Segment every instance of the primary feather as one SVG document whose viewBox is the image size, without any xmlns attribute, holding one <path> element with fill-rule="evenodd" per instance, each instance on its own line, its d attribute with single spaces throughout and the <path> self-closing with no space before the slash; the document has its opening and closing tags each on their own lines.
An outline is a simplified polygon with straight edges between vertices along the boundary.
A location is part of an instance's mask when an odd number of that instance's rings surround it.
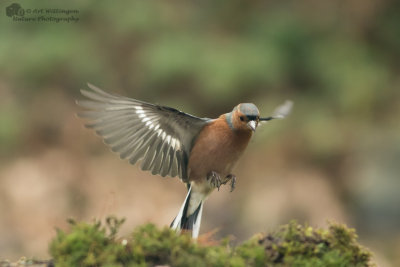
<svg viewBox="0 0 400 267">
<path fill-rule="evenodd" d="M 81 90 L 81 93 L 89 99 L 77 101 L 77 104 L 89 110 L 78 113 L 80 117 L 88 119 L 87 127 L 92 128 L 103 138 L 105 143 L 109 145 L 113 151 L 119 153 L 120 157 L 129 160 L 130 164 L 134 164 L 141 159 L 141 168 L 162 176 L 179 176 L 183 181 L 187 182 L 188 176 L 187 169 L 188 161 L 193 141 L 201 130 L 207 123 L 208 119 L 193 116 L 169 107 L 160 106 L 121 96 L 107 93 L 89 83 L 88 85 L 91 90 Z"/>
</svg>

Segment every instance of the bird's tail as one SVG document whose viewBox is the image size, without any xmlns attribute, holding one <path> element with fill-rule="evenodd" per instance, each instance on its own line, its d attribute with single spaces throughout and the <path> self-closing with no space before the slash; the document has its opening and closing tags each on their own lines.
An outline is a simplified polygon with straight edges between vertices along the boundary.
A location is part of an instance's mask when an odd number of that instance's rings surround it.
<svg viewBox="0 0 400 267">
<path fill-rule="evenodd" d="M 170 227 L 178 232 L 184 231 L 192 233 L 192 238 L 197 238 L 199 234 L 201 220 L 203 205 L 203 199 L 197 201 L 197 197 L 193 197 L 192 188 L 193 187 L 189 186 L 188 192 L 184 202 L 178 214 L 171 224 Z M 194 204 L 195 206 L 198 203 L 197 207 L 192 213 L 189 208 Z"/>
</svg>

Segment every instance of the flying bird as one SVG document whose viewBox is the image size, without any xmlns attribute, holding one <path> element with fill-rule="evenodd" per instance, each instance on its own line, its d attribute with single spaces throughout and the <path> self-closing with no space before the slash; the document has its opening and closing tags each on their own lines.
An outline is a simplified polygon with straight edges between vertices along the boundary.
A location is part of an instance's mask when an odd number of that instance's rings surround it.
<svg viewBox="0 0 400 267">
<path fill-rule="evenodd" d="M 243 153 L 260 122 L 284 117 L 289 114 L 293 103 L 289 100 L 276 109 L 272 116 L 262 118 L 257 107 L 251 103 L 242 103 L 234 107 L 232 111 L 224 114 L 215 119 L 203 118 L 196 117 L 173 108 L 157 105 L 126 97 L 108 93 L 88 83 L 89 90 L 80 91 L 89 100 L 78 100 L 77 104 L 86 109 L 77 115 L 88 120 L 85 126 L 94 130 L 114 152 L 118 153 L 121 159 L 127 159 L 132 165 L 141 160 L 141 169 L 156 175 L 178 177 L 186 184 L 188 191 L 184 202 L 170 227 L 177 231 L 191 232 L 192 238 L 198 238 L 204 201 L 211 192 L 223 185 L 229 183 L 232 191 L 235 187 L 236 177 L 232 172 L 233 167 Z"/>
</svg>

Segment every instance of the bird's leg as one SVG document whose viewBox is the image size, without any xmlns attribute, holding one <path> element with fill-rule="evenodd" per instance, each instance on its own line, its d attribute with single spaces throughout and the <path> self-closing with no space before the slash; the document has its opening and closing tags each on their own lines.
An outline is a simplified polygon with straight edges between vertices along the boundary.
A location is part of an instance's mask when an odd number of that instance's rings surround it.
<svg viewBox="0 0 400 267">
<path fill-rule="evenodd" d="M 214 171 L 212 171 L 207 174 L 207 179 L 211 185 L 215 188 L 218 188 L 218 192 L 222 183 L 220 175 L 216 172 Z"/>
<path fill-rule="evenodd" d="M 230 174 L 226 176 L 226 181 L 223 183 L 225 184 L 230 180 L 231 189 L 230 192 L 233 192 L 234 188 L 235 190 L 236 180 L 236 176 L 234 174 Z"/>
</svg>

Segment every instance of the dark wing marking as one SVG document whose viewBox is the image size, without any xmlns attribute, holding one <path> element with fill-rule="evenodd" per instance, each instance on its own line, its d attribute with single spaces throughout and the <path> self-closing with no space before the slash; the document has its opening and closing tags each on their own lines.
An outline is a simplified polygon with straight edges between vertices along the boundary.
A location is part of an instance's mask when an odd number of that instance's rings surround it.
<svg viewBox="0 0 400 267">
<path fill-rule="evenodd" d="M 131 164 L 135 164 L 139 160 L 141 160 L 141 169 L 150 171 L 154 174 L 159 174 L 164 177 L 168 175 L 172 177 L 179 176 L 185 183 L 188 179 L 187 168 L 190 153 L 193 141 L 201 130 L 208 120 L 196 117 L 182 112 L 172 108 L 155 105 L 130 98 L 107 93 L 89 83 L 88 85 L 91 90 L 81 90 L 81 93 L 91 100 L 78 100 L 77 104 L 89 110 L 78 113 L 78 116 L 89 120 L 86 126 L 95 130 L 113 150 L 118 153 L 122 159 L 128 159 Z"/>
</svg>

